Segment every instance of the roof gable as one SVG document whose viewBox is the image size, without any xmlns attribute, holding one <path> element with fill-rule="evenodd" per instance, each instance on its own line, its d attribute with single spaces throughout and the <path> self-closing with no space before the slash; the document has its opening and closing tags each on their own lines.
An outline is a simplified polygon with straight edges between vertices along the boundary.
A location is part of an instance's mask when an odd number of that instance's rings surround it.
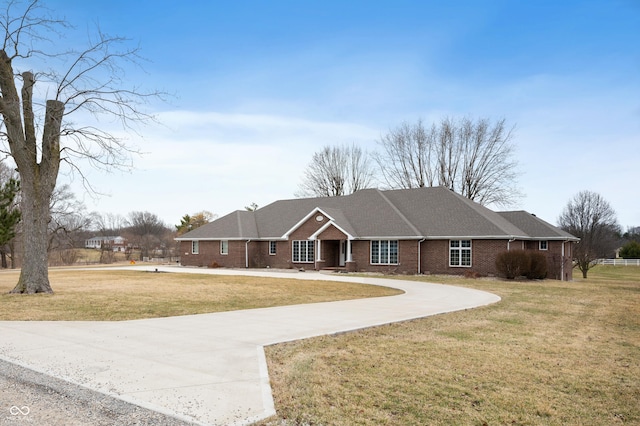
<svg viewBox="0 0 640 426">
<path fill-rule="evenodd" d="M 311 239 L 316 239 L 326 231 L 331 229 L 335 229 L 345 236 L 348 239 L 354 239 L 354 237 L 347 232 L 332 220 L 329 220 L 321 227 L 308 238 Z"/>
<path fill-rule="evenodd" d="M 314 216 L 319 216 L 321 217 L 326 216 L 330 221 L 332 220 L 331 216 L 324 211 L 320 208 L 316 207 L 295 224 L 282 235 L 282 238 L 287 239 L 292 233 L 309 220 Z"/>
</svg>

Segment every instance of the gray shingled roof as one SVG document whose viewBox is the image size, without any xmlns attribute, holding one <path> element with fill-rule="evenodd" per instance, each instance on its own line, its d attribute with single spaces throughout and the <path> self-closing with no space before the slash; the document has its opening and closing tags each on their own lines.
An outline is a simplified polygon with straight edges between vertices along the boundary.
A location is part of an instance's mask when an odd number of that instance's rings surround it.
<svg viewBox="0 0 640 426">
<path fill-rule="evenodd" d="M 297 224 L 315 210 L 320 209 L 339 226 L 354 237 L 363 239 L 380 238 L 438 238 L 461 237 L 484 238 L 574 238 L 563 231 L 525 212 L 511 212 L 497 213 L 443 187 L 383 191 L 376 189 L 366 189 L 347 196 L 336 197 L 304 198 L 277 201 L 255 211 L 236 211 L 181 236 L 179 240 L 210 239 L 280 239 Z"/>
<path fill-rule="evenodd" d="M 179 239 L 200 240 L 213 239 L 217 240 L 222 239 L 241 239 L 258 238 L 256 223 L 253 212 L 247 211 L 242 211 L 238 210 L 184 234 Z"/>
<path fill-rule="evenodd" d="M 499 214 L 525 232 L 529 237 L 552 239 L 569 239 L 578 241 L 579 239 L 557 227 L 545 221 L 530 213 L 520 210 L 522 211 L 514 211 L 500 212 Z"/>
<path fill-rule="evenodd" d="M 386 193 L 389 199 L 403 211 L 408 219 L 419 229 L 421 235 L 428 238 L 441 237 L 504 237 L 523 236 L 523 232 L 507 220 L 495 212 L 453 192 L 443 187 L 390 191 Z"/>
</svg>

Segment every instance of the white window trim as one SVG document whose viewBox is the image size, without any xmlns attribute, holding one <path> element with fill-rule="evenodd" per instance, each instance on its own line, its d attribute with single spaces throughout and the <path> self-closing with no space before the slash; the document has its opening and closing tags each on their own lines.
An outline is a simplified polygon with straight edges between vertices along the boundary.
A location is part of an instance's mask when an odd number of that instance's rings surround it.
<svg viewBox="0 0 640 426">
<path fill-rule="evenodd" d="M 539 241 L 539 250 L 543 251 L 547 251 L 548 249 L 548 241 L 546 240 L 543 240 Z M 544 249 L 543 247 L 543 242 L 545 245 Z"/>
<path fill-rule="evenodd" d="M 199 241 L 197 240 L 192 240 L 191 243 L 191 254 L 199 254 Z"/>
<path fill-rule="evenodd" d="M 293 240 L 291 247 L 291 258 L 293 263 L 315 263 L 315 240 Z M 300 247 L 301 243 L 304 243 L 305 247 L 305 256 L 306 260 L 294 260 L 294 246 L 297 242 L 299 246 L 299 255 L 301 254 Z M 309 245 L 311 246 L 313 251 L 311 256 L 309 258 Z"/>
<path fill-rule="evenodd" d="M 472 250 L 473 245 L 472 240 L 450 240 L 448 249 L 449 267 L 464 268 L 471 268 L 473 263 Z M 452 250 L 457 250 L 459 253 L 459 264 L 455 265 L 451 263 L 451 254 Z M 467 250 L 470 252 L 469 261 L 469 265 L 462 265 L 462 252 Z M 451 243 L 454 241 L 459 241 L 459 247 L 451 247 Z M 469 241 L 469 247 L 462 247 L 462 241 Z"/>
<path fill-rule="evenodd" d="M 277 254 L 277 242 L 272 240 L 273 241 L 269 241 L 269 255 L 274 256 Z M 273 251 L 272 249 L 273 246 Z"/>
<path fill-rule="evenodd" d="M 370 240 L 370 246 L 369 259 L 370 265 L 399 265 L 399 240 L 386 240 Z M 387 257 L 387 262 L 380 262 L 374 263 L 372 257 L 373 242 L 377 242 L 379 247 L 378 254 L 378 260 L 380 260 L 380 254 L 381 252 L 380 247 L 380 243 L 384 242 L 388 244 Z M 396 245 L 396 262 L 389 262 L 391 256 L 390 243 L 395 241 Z"/>
<path fill-rule="evenodd" d="M 221 240 L 220 243 L 220 254 L 223 255 L 228 255 L 229 250 L 228 241 L 229 240 Z M 226 247 L 226 252 L 225 249 L 225 245 Z"/>
</svg>

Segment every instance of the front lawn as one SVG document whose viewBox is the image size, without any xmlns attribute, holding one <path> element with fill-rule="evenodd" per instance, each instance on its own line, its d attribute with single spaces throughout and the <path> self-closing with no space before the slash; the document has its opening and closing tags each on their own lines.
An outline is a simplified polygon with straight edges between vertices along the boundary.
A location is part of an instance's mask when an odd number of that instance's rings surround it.
<svg viewBox="0 0 640 426">
<path fill-rule="evenodd" d="M 503 298 L 502 302 L 485 307 L 349 333 L 281 344 L 266 348 L 270 374 L 278 417 L 259 424 L 286 425 L 561 425 L 574 424 L 593 425 L 640 424 L 640 267 L 598 267 L 589 272 L 589 280 L 526 282 L 462 279 L 447 277 L 420 277 L 426 281 L 455 283 L 496 293 Z"/>
<path fill-rule="evenodd" d="M 7 294 L 15 285 L 18 279 L 17 271 L 0 271 L 0 320 L 76 320 L 107 321 L 163 317 L 320 302 L 400 294 L 399 290 L 377 286 L 327 281 L 304 281 L 293 279 L 267 278 L 180 273 L 160 273 L 141 271 L 95 270 L 51 269 L 50 281 L 55 293 L 51 295 L 40 294 L 27 296 Z"/>
</svg>

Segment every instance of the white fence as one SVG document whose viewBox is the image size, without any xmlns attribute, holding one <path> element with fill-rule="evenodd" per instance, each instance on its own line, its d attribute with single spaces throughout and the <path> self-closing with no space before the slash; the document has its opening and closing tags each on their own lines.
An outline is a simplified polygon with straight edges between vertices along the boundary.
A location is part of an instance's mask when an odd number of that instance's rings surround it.
<svg viewBox="0 0 640 426">
<path fill-rule="evenodd" d="M 625 266 L 640 266 L 640 259 L 599 259 L 595 262 L 598 264 L 606 265 Z"/>
</svg>

